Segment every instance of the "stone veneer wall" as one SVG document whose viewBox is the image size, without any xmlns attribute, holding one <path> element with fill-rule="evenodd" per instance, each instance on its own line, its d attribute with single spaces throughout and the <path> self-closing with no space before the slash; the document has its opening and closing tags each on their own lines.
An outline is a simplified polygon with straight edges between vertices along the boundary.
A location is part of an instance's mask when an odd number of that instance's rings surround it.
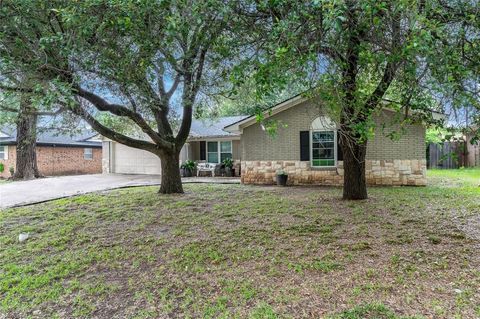
<svg viewBox="0 0 480 319">
<path fill-rule="evenodd" d="M 341 186 L 343 183 L 343 162 L 339 160 L 337 168 L 327 169 L 322 169 L 310 168 L 310 161 L 241 161 L 241 167 L 242 171 L 241 180 L 243 184 L 276 184 L 276 171 L 283 170 L 289 175 L 288 180 L 288 184 L 293 185 L 332 185 Z M 424 186 L 427 184 L 426 175 L 426 159 L 415 160 L 366 160 L 366 177 L 368 185 L 405 185 Z"/>
</svg>

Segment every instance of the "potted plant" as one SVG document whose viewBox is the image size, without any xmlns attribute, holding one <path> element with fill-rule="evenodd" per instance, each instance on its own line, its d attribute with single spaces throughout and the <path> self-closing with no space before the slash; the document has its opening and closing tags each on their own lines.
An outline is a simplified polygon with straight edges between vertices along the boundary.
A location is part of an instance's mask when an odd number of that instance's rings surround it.
<svg viewBox="0 0 480 319">
<path fill-rule="evenodd" d="M 186 160 L 182 165 L 182 166 L 184 170 L 184 176 L 187 177 L 191 177 L 193 174 L 196 167 L 196 163 L 195 162 L 191 160 Z"/>
<path fill-rule="evenodd" d="M 281 170 L 277 172 L 277 185 L 282 186 L 286 186 L 288 178 L 288 174 L 285 171 Z"/>
<path fill-rule="evenodd" d="M 180 171 L 181 177 L 186 177 L 186 172 L 185 163 L 182 163 L 180 166 Z"/>
<path fill-rule="evenodd" d="M 227 177 L 232 177 L 234 174 L 233 166 L 233 162 L 231 158 L 225 158 L 227 159 L 223 160 L 223 163 L 225 167 L 225 172 Z"/>
</svg>

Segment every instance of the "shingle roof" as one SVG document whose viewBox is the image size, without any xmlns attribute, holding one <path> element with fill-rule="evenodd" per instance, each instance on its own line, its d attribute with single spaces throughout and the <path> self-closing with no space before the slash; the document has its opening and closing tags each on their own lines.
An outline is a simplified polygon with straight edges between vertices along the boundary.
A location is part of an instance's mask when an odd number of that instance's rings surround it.
<svg viewBox="0 0 480 319">
<path fill-rule="evenodd" d="M 67 146 L 90 147 L 101 147 L 101 142 L 87 140 L 98 134 L 93 131 L 89 130 L 85 130 L 79 133 L 73 135 L 67 134 L 59 134 L 57 130 L 49 130 L 41 129 L 37 134 L 37 145 L 46 145 Z M 12 145 L 16 144 L 16 129 L 7 127 L 2 127 L 0 130 L 1 134 L 0 135 L 0 145 Z"/>
<path fill-rule="evenodd" d="M 193 120 L 192 123 L 190 133 L 190 138 L 213 137 L 217 137 L 238 136 L 238 134 L 231 133 L 224 130 L 224 127 L 228 126 L 243 119 L 249 116 L 230 116 L 228 117 L 222 117 L 214 119 L 203 119 Z"/>
<path fill-rule="evenodd" d="M 229 117 L 221 117 L 214 119 L 203 119 L 193 120 L 189 137 L 192 138 L 209 138 L 218 137 L 239 136 L 237 134 L 224 131 L 223 128 L 247 117 L 248 116 L 231 116 Z M 37 135 L 37 145 L 58 145 L 86 147 L 84 146 L 100 147 L 102 142 L 90 141 L 87 140 L 99 134 L 90 130 L 86 130 L 78 134 L 72 136 L 69 134 L 60 134 L 54 130 L 41 130 Z M 11 145 L 16 144 L 16 130 L 12 128 L 4 127 L 0 129 L 0 145 Z"/>
</svg>

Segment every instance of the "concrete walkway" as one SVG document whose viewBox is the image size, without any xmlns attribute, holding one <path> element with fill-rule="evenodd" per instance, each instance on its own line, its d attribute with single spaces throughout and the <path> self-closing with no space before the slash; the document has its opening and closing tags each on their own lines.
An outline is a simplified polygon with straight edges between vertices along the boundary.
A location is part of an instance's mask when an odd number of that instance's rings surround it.
<svg viewBox="0 0 480 319">
<path fill-rule="evenodd" d="M 160 185 L 160 175 L 155 175 L 93 174 L 95 175 L 86 175 L 68 176 L 44 178 L 35 180 L 27 181 L 6 182 L 0 184 L 0 209 L 5 208 L 32 204 L 60 198 L 93 192 L 126 187 L 156 185 Z M 236 184 L 240 183 L 240 178 L 230 178 L 192 177 L 182 179 L 184 183 L 221 183 Z"/>
</svg>

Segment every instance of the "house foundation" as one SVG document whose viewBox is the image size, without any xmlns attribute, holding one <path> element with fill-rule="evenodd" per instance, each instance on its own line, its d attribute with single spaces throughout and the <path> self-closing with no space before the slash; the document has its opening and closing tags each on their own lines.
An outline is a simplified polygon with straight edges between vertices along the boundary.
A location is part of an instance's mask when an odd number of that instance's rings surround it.
<svg viewBox="0 0 480 319">
<path fill-rule="evenodd" d="M 293 185 L 330 185 L 339 186 L 343 185 L 344 172 L 343 167 L 343 161 L 339 161 L 336 168 L 315 168 L 311 166 L 309 161 L 241 161 L 241 180 L 243 184 L 264 184 L 262 185 L 276 184 L 276 176 L 278 171 L 284 171 L 289 175 L 288 180 L 288 184 Z M 380 185 L 399 186 L 403 185 L 420 186 L 424 186 L 427 184 L 426 175 L 426 160 L 423 159 L 419 160 L 416 159 L 412 160 L 366 160 L 366 179 L 368 185 Z"/>
</svg>

